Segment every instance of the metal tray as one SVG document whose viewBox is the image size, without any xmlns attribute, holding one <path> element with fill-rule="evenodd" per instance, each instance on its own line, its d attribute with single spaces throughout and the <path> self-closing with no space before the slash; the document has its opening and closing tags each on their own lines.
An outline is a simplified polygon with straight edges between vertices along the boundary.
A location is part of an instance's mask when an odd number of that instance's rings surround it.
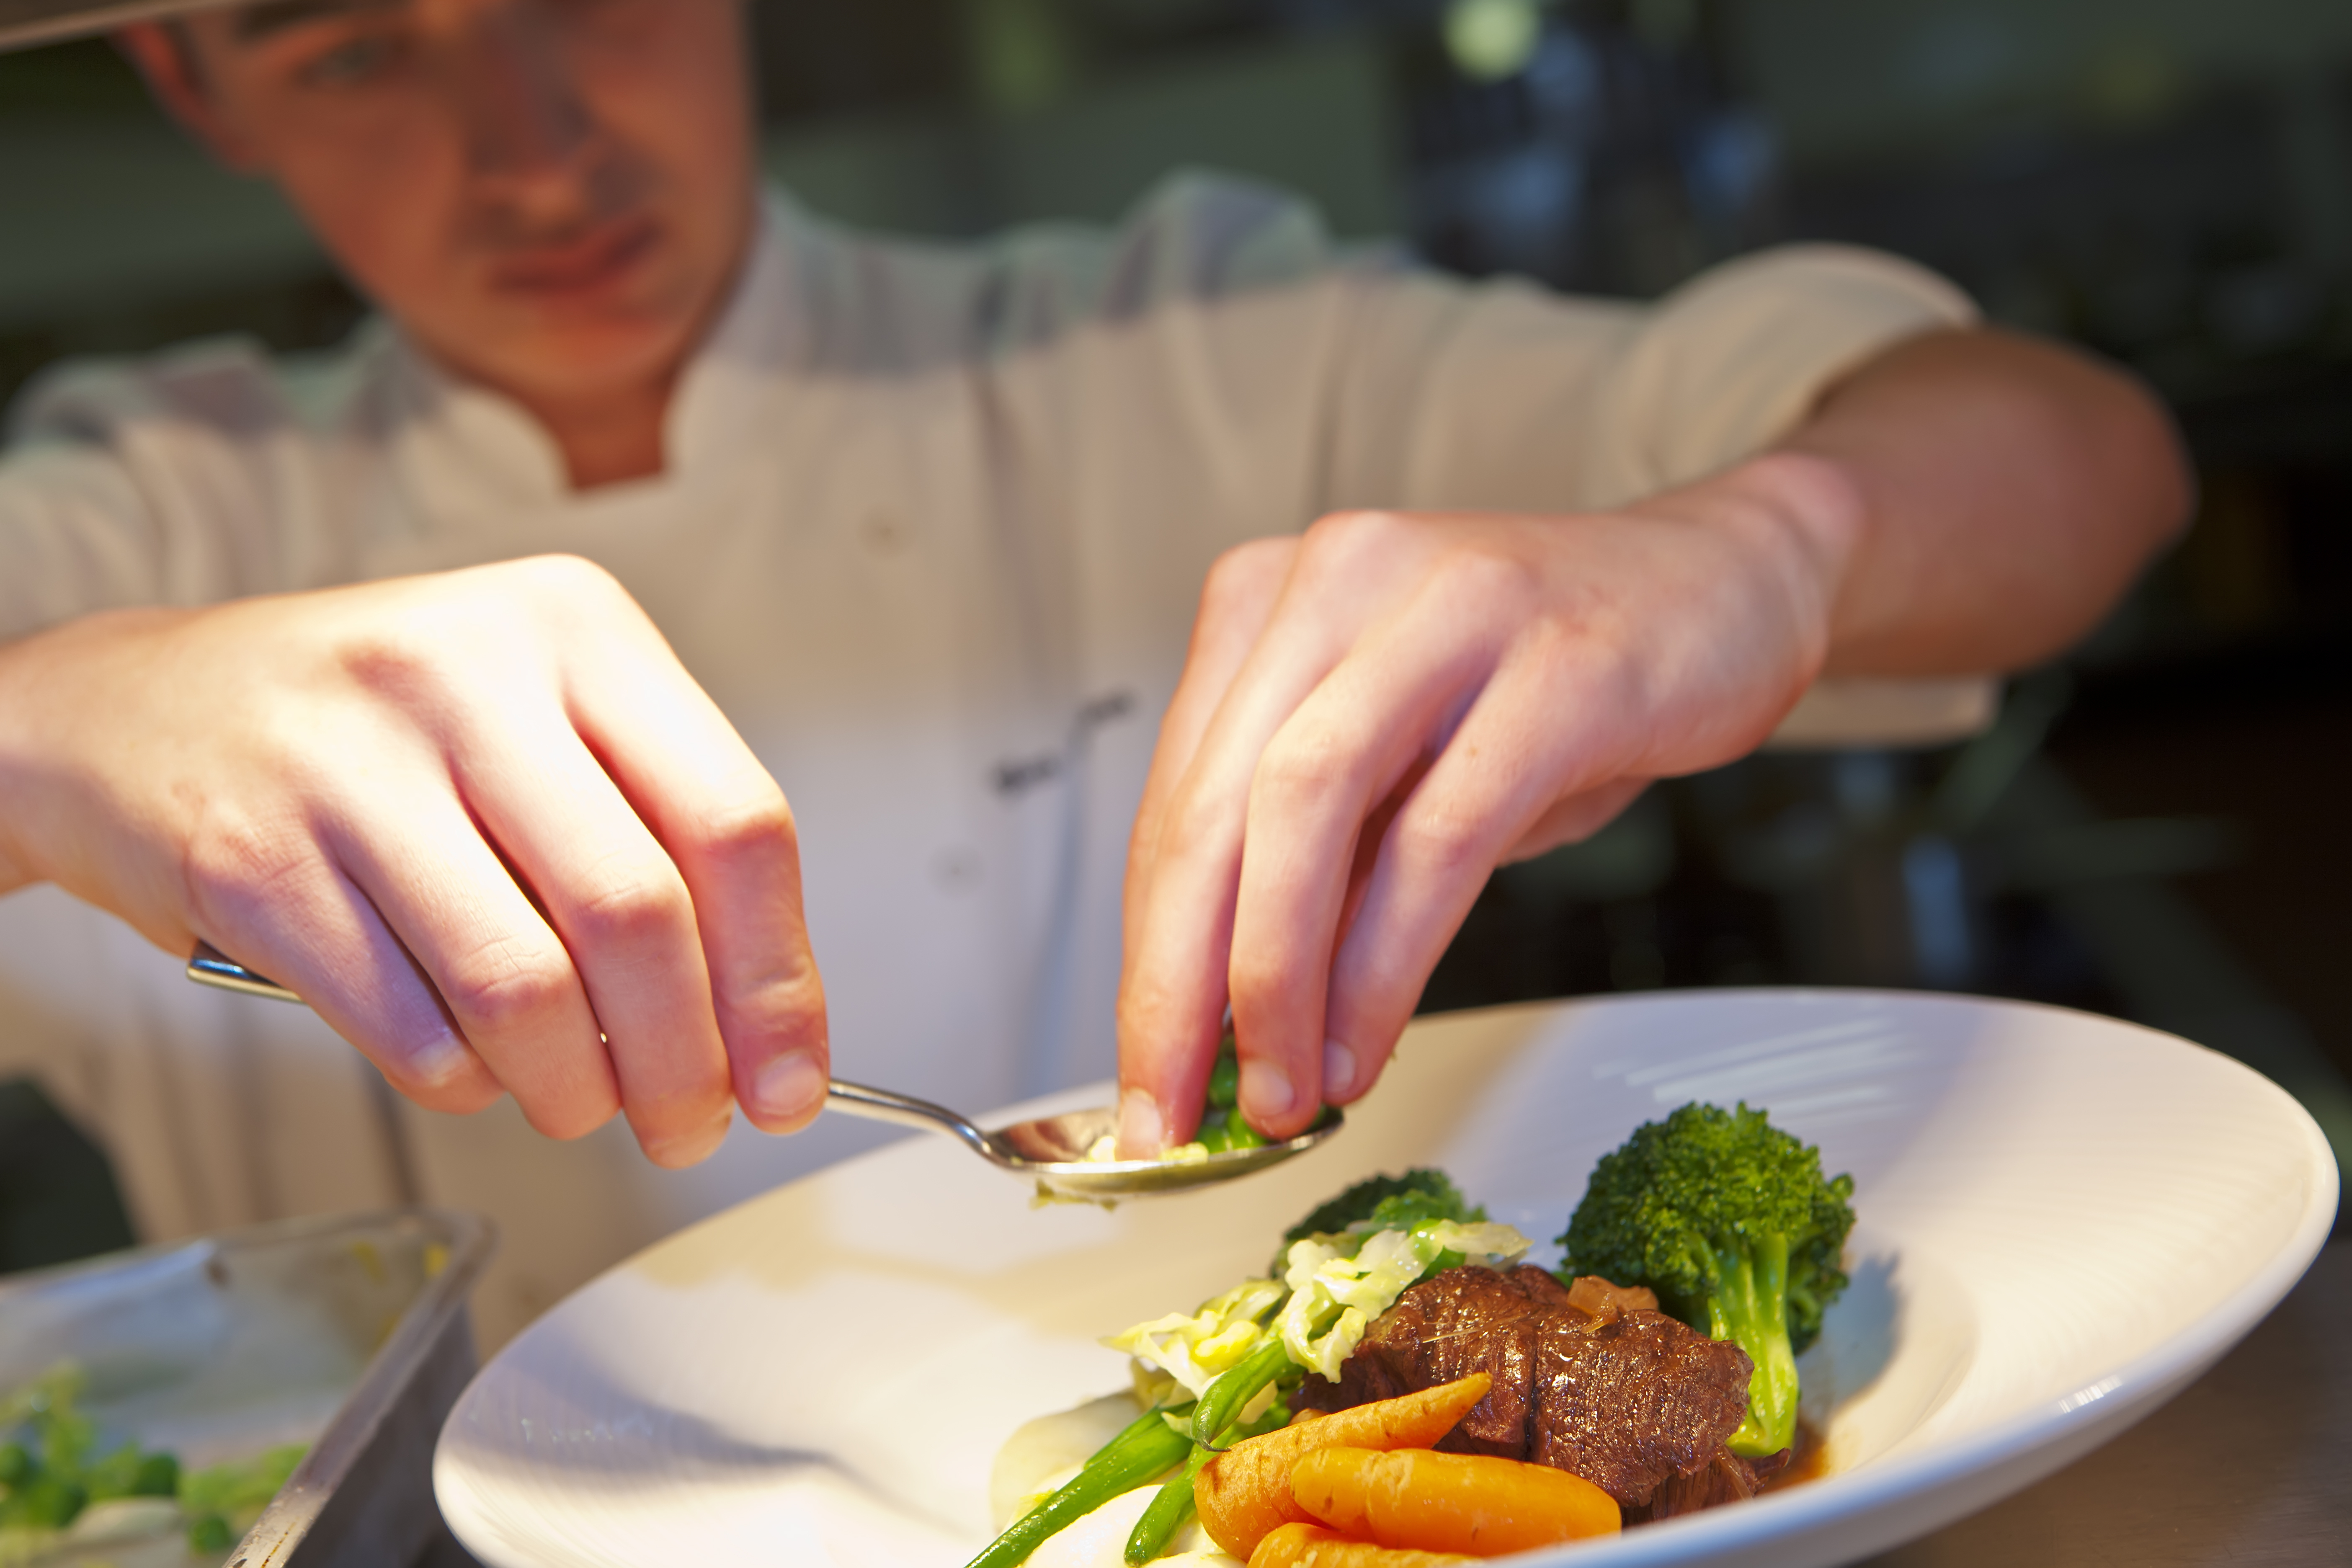
<svg viewBox="0 0 2352 1568">
<path fill-rule="evenodd" d="M 85 1408 L 105 1426 L 203 1467 L 288 1441 L 310 1441 L 311 1449 L 243 1541 L 222 1560 L 230 1568 L 409 1568 L 441 1531 L 431 1487 L 431 1458 L 441 1424 L 477 1365 L 466 1300 L 494 1244 L 488 1220 L 451 1211 L 406 1210 L 384 1214 L 284 1222 L 14 1277 L 0 1284 L 0 1387 L 14 1386 L 69 1358 L 87 1373 Z M 121 1542 L 82 1555 L 114 1563 L 199 1562 L 159 1537 L 142 1550 Z"/>
</svg>

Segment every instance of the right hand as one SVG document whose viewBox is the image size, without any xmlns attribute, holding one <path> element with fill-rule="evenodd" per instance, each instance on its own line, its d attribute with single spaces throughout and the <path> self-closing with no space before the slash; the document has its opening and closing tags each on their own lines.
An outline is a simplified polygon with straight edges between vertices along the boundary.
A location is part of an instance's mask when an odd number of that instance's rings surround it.
<svg viewBox="0 0 2352 1568">
<path fill-rule="evenodd" d="M 291 988 L 418 1104 L 464 1113 L 510 1092 L 534 1128 L 557 1138 L 580 1137 L 623 1110 L 649 1158 L 689 1165 L 718 1147 L 737 1101 L 763 1130 L 796 1131 L 822 1109 L 828 1066 L 824 996 L 803 924 L 795 825 L 781 790 L 617 582 L 586 562 L 544 557 L 436 575 L 182 610 L 148 609 L 93 615 L 0 650 L 0 889 L 44 879 L 120 916 L 177 957 L 201 939 Z"/>
</svg>

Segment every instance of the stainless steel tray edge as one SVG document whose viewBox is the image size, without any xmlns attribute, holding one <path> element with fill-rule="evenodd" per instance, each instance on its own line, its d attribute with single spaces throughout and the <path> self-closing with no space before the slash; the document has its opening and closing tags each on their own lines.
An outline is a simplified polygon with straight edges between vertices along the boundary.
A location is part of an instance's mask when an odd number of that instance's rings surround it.
<svg viewBox="0 0 2352 1568">
<path fill-rule="evenodd" d="M 400 1213 L 445 1229 L 447 1259 L 405 1310 L 324 1433 L 226 1562 L 226 1568 L 408 1568 L 440 1528 L 431 1489 L 431 1457 L 442 1420 L 475 1372 L 477 1361 L 466 1300 L 495 1247 L 495 1229 L 486 1217 L 460 1211 L 417 1209 Z M 349 1220 L 295 1221 L 271 1230 L 294 1234 L 313 1224 L 323 1232 Z"/>
</svg>

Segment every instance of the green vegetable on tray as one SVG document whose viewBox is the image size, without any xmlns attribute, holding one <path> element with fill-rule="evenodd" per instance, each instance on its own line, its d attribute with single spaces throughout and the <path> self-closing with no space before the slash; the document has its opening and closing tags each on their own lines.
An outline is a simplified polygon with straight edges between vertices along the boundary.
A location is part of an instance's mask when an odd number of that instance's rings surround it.
<svg viewBox="0 0 2352 1568">
<path fill-rule="evenodd" d="M 1646 1285 L 1657 1293 L 1663 1309 L 1713 1338 L 1736 1342 L 1754 1362 L 1747 1418 L 1727 1444 L 1736 1454 L 1758 1458 L 1780 1452 L 1794 1440 L 1799 1393 L 1796 1356 L 1819 1334 L 1824 1310 L 1848 1284 L 1838 1264 L 1853 1221 L 1851 1176 L 1823 1177 L 1817 1150 L 1770 1126 L 1763 1111 L 1691 1103 L 1638 1129 L 1619 1149 L 1601 1158 L 1563 1237 L 1563 1277 L 1595 1274 L 1624 1286 Z"/>
<path fill-rule="evenodd" d="M 90 1505 L 128 1498 L 173 1499 L 178 1503 L 193 1549 L 218 1552 L 234 1544 L 284 1484 L 307 1450 L 306 1445 L 285 1445 L 249 1458 L 184 1473 L 175 1455 L 125 1442 L 101 1448 L 99 1425 L 79 1408 L 85 1380 L 79 1365 L 60 1363 L 0 1403 L 0 1560 L 12 1561 L 68 1530 Z"/>
</svg>

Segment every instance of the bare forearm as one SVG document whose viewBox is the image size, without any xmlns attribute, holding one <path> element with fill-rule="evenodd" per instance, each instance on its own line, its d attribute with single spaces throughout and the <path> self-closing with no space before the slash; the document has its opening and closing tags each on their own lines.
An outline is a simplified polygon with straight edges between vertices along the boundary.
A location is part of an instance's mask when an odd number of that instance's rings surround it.
<svg viewBox="0 0 2352 1568">
<path fill-rule="evenodd" d="M 1860 500 L 1861 524 L 1835 599 L 1827 673 L 1860 675 L 1958 674 L 2014 669 L 2048 658 L 2087 632 L 2189 514 L 2192 484 L 2177 436 L 2158 404 L 2126 376 L 2065 350 L 1999 332 L 1940 332 L 1909 342 L 1874 360 L 1832 389 L 1783 449 L 1827 461 Z"/>
</svg>

